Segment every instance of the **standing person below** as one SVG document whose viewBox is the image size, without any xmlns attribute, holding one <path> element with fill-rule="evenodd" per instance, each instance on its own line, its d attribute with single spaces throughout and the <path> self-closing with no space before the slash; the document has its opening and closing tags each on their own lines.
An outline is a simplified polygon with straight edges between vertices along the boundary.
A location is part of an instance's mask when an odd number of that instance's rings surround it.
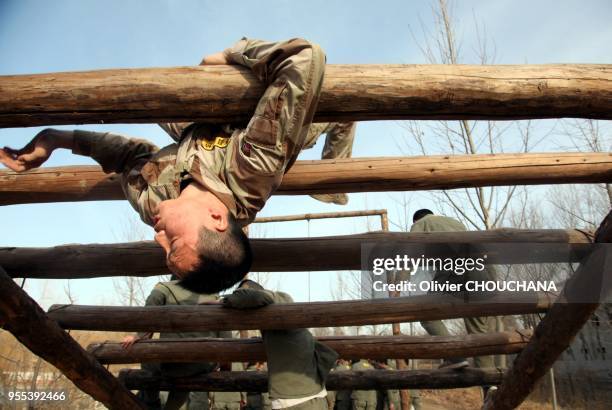
<svg viewBox="0 0 612 410">
<path fill-rule="evenodd" d="M 377 394 L 376 390 L 353 390 L 351 394 L 352 410 L 376 410 L 377 406 Z M 375 369 L 367 359 L 363 359 L 361 360 L 354 360 L 352 366 L 352 371 L 372 371 Z"/>
<path fill-rule="evenodd" d="M 310 332 L 306 329 L 288 329 L 284 330 L 261 330 L 262 337 L 268 361 L 268 390 L 272 409 L 313 410 L 327 410 L 325 381 L 338 356 L 334 350 L 316 341 Z M 238 289 L 223 299 L 223 306 L 228 308 L 241 309 L 253 309 L 276 303 L 293 303 L 292 297 L 285 293 L 266 290 L 256 282 L 247 279 L 241 282 Z"/>
<path fill-rule="evenodd" d="M 194 293 L 180 286 L 177 280 L 166 282 L 161 282 L 157 284 L 146 299 L 145 306 L 186 305 L 193 305 L 206 304 L 219 300 L 218 295 L 206 295 Z M 217 363 L 143 363 L 141 368 L 155 375 L 165 377 L 189 377 L 209 373 L 217 367 Z M 160 339 L 209 337 L 220 338 L 231 338 L 231 331 L 201 331 L 194 332 L 160 333 Z M 163 410 L 175 410 L 180 408 L 187 400 L 189 396 L 189 391 L 169 391 Z M 158 390 L 144 390 L 139 392 L 139 396 L 148 408 L 154 410 L 162 408 Z M 123 348 L 129 349 L 140 340 L 152 338 L 153 334 L 144 332 L 124 337 L 122 344 Z M 193 401 L 208 402 L 207 393 L 203 392 L 192 392 Z"/>
<path fill-rule="evenodd" d="M 232 47 L 204 58 L 201 65 L 237 64 L 249 68 L 267 87 L 248 124 L 233 124 L 173 123 L 160 125 L 177 142 L 161 149 L 144 140 L 131 139 L 109 133 L 47 129 L 41 132 L 22 149 L 0 148 L 0 162 L 18 172 L 41 166 L 57 148 L 64 148 L 95 159 L 107 173 L 115 172 L 121 174 L 121 184 L 127 199 L 145 222 L 155 228 L 155 239 L 165 251 L 167 268 L 181 279 L 184 286 L 198 293 L 212 294 L 228 288 L 243 278 L 249 270 L 252 257 L 248 239 L 241 228 L 251 223 L 274 191 L 280 186 L 283 176 L 292 166 L 301 150 L 318 134 L 308 134 L 319 97 L 325 66 L 325 55 L 319 46 L 302 39 L 293 39 L 275 43 L 243 38 Z M 322 130 L 331 134 L 330 144 L 343 147 L 330 150 L 348 155 L 345 137 L 352 138 L 354 126 L 346 123 L 334 132 L 334 124 Z"/>
<path fill-rule="evenodd" d="M 335 392 L 334 399 L 334 404 L 333 408 L 337 410 L 351 410 L 351 390 L 340 390 Z M 338 359 L 334 368 L 333 371 L 336 372 L 350 371 L 351 367 L 350 362 L 344 359 Z"/>
<path fill-rule="evenodd" d="M 432 211 L 428 209 L 421 209 L 413 214 L 413 223 L 410 232 L 450 232 L 467 231 L 466 227 L 459 221 L 450 217 L 438 215 L 434 215 Z M 489 330 L 487 317 L 469 317 L 464 319 L 466 330 L 468 334 L 487 333 Z M 425 321 L 420 323 L 430 335 L 439 336 L 450 336 L 450 332 L 441 320 L 434 321 Z M 466 358 L 446 358 L 439 368 L 458 369 L 470 366 Z M 490 274 L 493 274 L 492 268 L 490 267 L 482 271 L 473 270 L 467 272 L 464 276 L 464 280 L 488 280 Z M 476 367 L 483 368 L 495 367 L 493 356 L 476 356 L 474 360 Z M 450 279 L 451 275 L 455 276 L 454 272 L 442 271 L 435 271 L 434 280 L 440 282 L 444 282 Z"/>
<path fill-rule="evenodd" d="M 209 395 L 211 406 L 210 405 L 211 410 L 240 410 L 243 400 L 242 392 L 222 392 L 218 391 L 216 392 L 211 392 Z M 244 369 L 242 363 L 232 363 L 221 366 L 219 370 L 234 371 L 243 371 Z"/>
</svg>

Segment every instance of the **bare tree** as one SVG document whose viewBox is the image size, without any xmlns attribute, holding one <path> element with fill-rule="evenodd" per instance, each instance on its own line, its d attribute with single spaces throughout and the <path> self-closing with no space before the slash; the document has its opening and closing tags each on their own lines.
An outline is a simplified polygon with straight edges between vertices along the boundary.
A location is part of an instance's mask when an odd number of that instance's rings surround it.
<svg viewBox="0 0 612 410">
<path fill-rule="evenodd" d="M 439 121 L 431 123 L 425 123 L 421 121 L 407 121 L 400 124 L 406 129 L 414 144 L 398 143 L 398 148 L 407 155 L 414 154 L 430 155 L 435 153 L 454 154 L 492 154 L 509 151 L 528 152 L 537 144 L 532 135 L 532 125 L 530 121 L 503 122 L 463 120 L 459 121 Z M 441 213 L 451 213 L 473 229 L 494 229 L 502 224 L 513 199 L 523 188 L 511 187 L 481 187 L 432 193 L 432 202 L 439 204 Z M 413 32 L 413 37 L 427 61 L 432 64 L 458 64 L 462 62 L 461 45 L 456 36 L 452 10 L 446 0 L 439 0 L 432 8 L 434 19 L 434 30 L 430 32 L 421 21 L 423 40 L 419 42 Z M 476 35 L 475 54 L 480 64 L 492 64 L 495 59 L 495 47 L 487 38 L 485 27 L 474 18 L 473 28 Z"/>
<path fill-rule="evenodd" d="M 590 184 L 559 186 L 551 188 L 549 198 L 554 208 L 553 215 L 554 219 L 561 222 L 563 226 L 569 228 L 574 227 L 592 230 L 597 228 L 612 206 L 612 184 L 607 183 L 603 184 Z M 561 134 L 564 138 L 565 144 L 559 144 L 562 149 L 567 150 L 594 152 L 610 152 L 612 148 L 612 133 L 609 123 L 587 119 L 588 120 L 565 120 L 561 121 Z"/>
<path fill-rule="evenodd" d="M 126 272 L 124 276 L 113 279 L 113 286 L 115 290 L 117 299 L 122 305 L 131 306 L 143 306 L 149 293 L 154 281 L 163 281 L 168 280 L 168 276 L 161 276 L 150 278 L 146 278 L 130 276 L 130 272 Z M 136 217 L 131 213 L 126 215 L 120 232 L 115 233 L 117 240 L 126 241 L 140 241 L 148 239 L 151 235 L 149 229 Z"/>
</svg>

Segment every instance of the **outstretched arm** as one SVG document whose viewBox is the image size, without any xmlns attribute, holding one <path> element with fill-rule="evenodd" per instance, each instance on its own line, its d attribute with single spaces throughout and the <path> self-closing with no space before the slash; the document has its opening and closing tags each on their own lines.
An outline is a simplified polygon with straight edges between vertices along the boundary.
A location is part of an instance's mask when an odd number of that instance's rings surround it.
<svg viewBox="0 0 612 410">
<path fill-rule="evenodd" d="M 148 158 L 159 149 L 153 144 L 144 140 L 128 138 L 115 134 L 76 130 L 70 131 L 51 129 L 46 129 L 37 134 L 23 149 L 15 149 L 6 147 L 0 151 L 0 162 L 12 170 L 20 172 L 41 166 L 51 155 L 54 150 L 60 148 L 70 149 L 75 154 L 88 156 L 97 161 L 106 173 L 115 172 L 120 173 L 130 168 L 139 160 Z"/>
<path fill-rule="evenodd" d="M 15 149 L 7 147 L 0 149 L 0 162 L 13 171 L 20 172 L 39 167 L 49 158 L 54 150 L 59 148 L 72 149 L 74 142 L 74 132 L 54 129 L 45 129 L 37 134 L 23 149 Z"/>
</svg>

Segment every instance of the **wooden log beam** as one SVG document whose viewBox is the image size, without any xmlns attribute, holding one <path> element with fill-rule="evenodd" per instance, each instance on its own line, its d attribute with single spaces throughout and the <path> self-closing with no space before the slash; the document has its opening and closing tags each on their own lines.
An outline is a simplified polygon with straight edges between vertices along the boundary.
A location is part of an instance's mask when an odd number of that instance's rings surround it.
<svg viewBox="0 0 612 410">
<path fill-rule="evenodd" d="M 371 210 L 349 211 L 318 213 L 310 213 L 290 215 L 285 215 L 266 217 L 257 217 L 254 221 L 254 223 L 268 223 L 283 222 L 307 220 L 326 219 L 347 218 L 354 217 L 377 216 L 381 217 L 387 214 L 387 209 L 383 210 Z"/>
<path fill-rule="evenodd" d="M 567 349 L 577 333 L 592 316 L 601 301 L 605 301 L 611 290 L 610 275 L 612 271 L 610 245 L 597 248 L 579 267 L 566 283 L 561 294 L 545 317 L 538 325 L 531 340 L 515 360 L 504 379 L 498 391 L 485 402 L 483 410 L 508 410 L 516 408 L 529 394 L 534 388 L 536 382 L 547 373 L 559 356 Z M 595 243 L 612 243 L 612 212 L 611 210 L 596 232 Z"/>
<path fill-rule="evenodd" d="M 416 233 L 386 232 L 312 238 L 251 239 L 254 256 L 252 272 L 330 271 L 351 269 L 360 271 L 362 244 L 367 242 L 385 244 L 394 243 L 399 245 L 438 243 L 507 244 L 515 248 L 515 252 L 508 252 L 510 248 L 503 248 L 499 244 L 497 252 L 488 245 L 490 263 L 565 262 L 578 259 L 591 242 L 589 234 L 578 230 L 531 230 L 500 229 L 487 231 Z M 12 277 L 56 279 L 70 279 L 109 276 L 150 276 L 168 274 L 164 252 L 154 241 L 113 244 L 67 245 L 45 248 L 0 247 L 0 263 Z M 528 244 L 539 243 L 537 248 Z M 546 252 L 541 251 L 546 247 Z"/>
<path fill-rule="evenodd" d="M 382 360 L 396 358 L 427 359 L 437 359 L 451 357 L 469 357 L 496 354 L 515 354 L 522 350 L 532 333 L 523 329 L 518 331 L 457 336 L 347 336 L 318 337 L 318 340 L 338 352 L 341 358 Z M 214 362 L 229 361 L 233 362 L 268 361 L 261 339 L 224 339 L 202 338 L 200 339 L 160 339 L 139 341 L 128 350 L 123 348 L 119 342 L 107 342 L 90 344 L 87 349 L 101 364 L 120 364 L 150 362 L 190 362 L 207 361 Z"/>
<path fill-rule="evenodd" d="M 477 301 L 466 302 L 461 298 L 448 295 L 424 295 L 384 299 L 282 304 L 275 304 L 260 309 L 244 310 L 229 309 L 218 305 L 198 306 L 160 306 L 138 307 L 65 305 L 54 305 L 49 308 L 48 315 L 66 329 L 114 331 L 129 332 L 171 332 L 217 330 L 286 329 L 300 328 L 354 326 L 481 316 L 485 313 L 491 316 L 545 312 L 555 296 L 534 292 L 514 292 L 501 294 Z"/>
<path fill-rule="evenodd" d="M 496 369 L 487 369 L 468 368 L 459 370 L 381 370 L 331 372 L 326 383 L 326 390 L 370 390 L 408 388 L 413 389 L 438 389 L 461 388 L 476 386 L 496 385 L 500 383 L 503 373 Z M 215 372 L 192 378 L 159 378 L 141 370 L 125 369 L 120 372 L 119 378 L 127 388 L 134 390 L 139 389 L 171 390 L 186 391 L 240 391 L 263 392 L 267 391 L 267 372 Z"/>
<path fill-rule="evenodd" d="M 53 320 L 49 319 L 45 313 L 36 302 L 27 295 L 0 267 L 0 324 L 6 330 L 10 332 L 25 346 L 31 351 L 57 368 L 80 389 L 96 400 L 113 409 L 144 409 L 145 407 L 111 374 L 62 329 Z"/>
<path fill-rule="evenodd" d="M 293 195 L 323 193 L 432 190 L 485 186 L 581 183 L 599 183 L 612 181 L 612 153 L 533 153 L 529 154 L 505 154 L 368 158 L 357 158 L 336 160 L 298 161 L 284 177 L 281 186 L 274 194 L 281 195 Z M 124 199 L 117 174 L 103 174 L 99 166 L 73 166 L 72 167 L 42 168 L 19 174 L 7 171 L 0 172 L 0 205 L 31 203 Z"/>
<path fill-rule="evenodd" d="M 346 120 L 419 119 L 479 119 L 498 120 L 571 117 L 576 118 L 612 119 L 612 69 L 610 65 L 567 65 L 328 65 L 315 118 L 320 121 Z M 15 127 L 60 124 L 91 123 L 153 123 L 169 121 L 247 122 L 265 88 L 248 70 L 234 66 L 200 66 L 190 67 L 100 70 L 95 71 L 4 76 L 0 77 L 0 127 Z"/>
</svg>

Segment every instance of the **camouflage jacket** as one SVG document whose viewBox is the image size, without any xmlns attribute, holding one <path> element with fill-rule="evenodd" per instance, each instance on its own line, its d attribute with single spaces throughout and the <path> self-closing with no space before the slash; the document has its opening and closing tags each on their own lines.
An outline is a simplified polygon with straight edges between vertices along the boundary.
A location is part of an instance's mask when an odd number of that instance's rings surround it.
<svg viewBox="0 0 612 410">
<path fill-rule="evenodd" d="M 158 203 L 164 200 L 177 198 L 184 187 L 191 182 L 196 182 L 218 197 L 242 225 L 250 223 L 280 183 L 284 174 L 292 165 L 305 143 L 317 103 L 324 72 L 325 56 L 318 46 L 300 39 L 271 43 L 258 40 L 242 39 L 224 53 L 231 62 L 248 67 L 267 87 L 257 106 L 254 114 L 245 129 L 235 128 L 230 125 L 220 126 L 192 123 L 161 124 L 163 128 L 178 142 L 160 149 L 145 140 L 131 139 L 114 134 L 76 131 L 74 153 L 91 157 L 101 164 L 105 172 L 121 173 L 124 193 L 131 204 L 139 213 L 144 222 L 152 226 Z"/>
</svg>

